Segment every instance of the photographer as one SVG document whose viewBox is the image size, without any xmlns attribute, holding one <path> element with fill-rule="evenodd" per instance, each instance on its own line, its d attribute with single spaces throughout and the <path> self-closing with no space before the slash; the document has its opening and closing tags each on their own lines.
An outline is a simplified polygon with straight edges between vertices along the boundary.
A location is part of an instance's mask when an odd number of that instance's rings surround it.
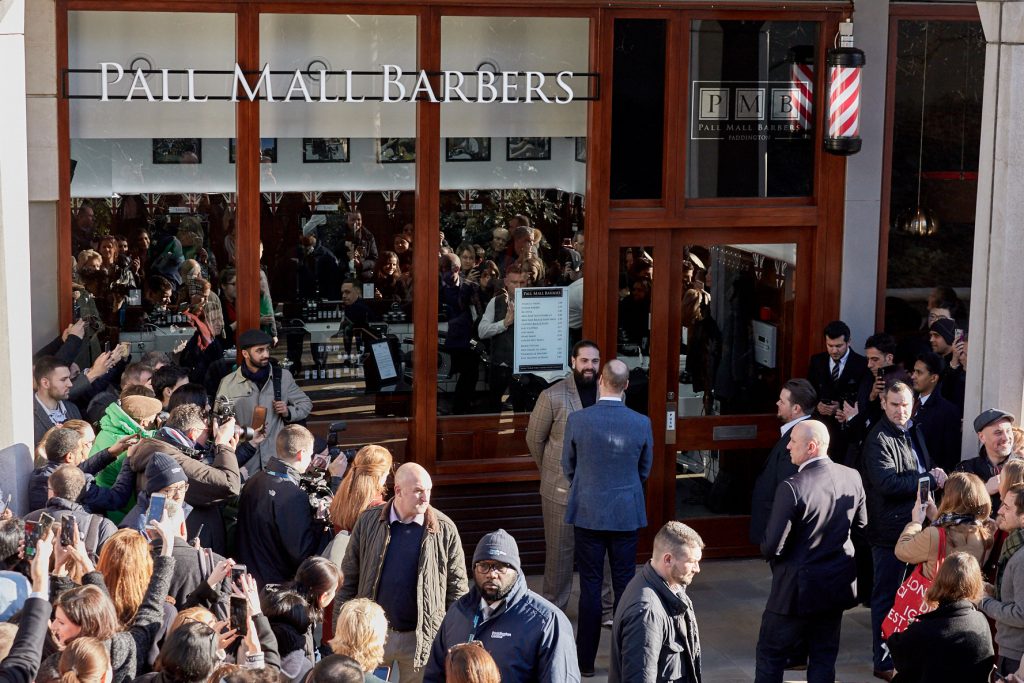
<svg viewBox="0 0 1024 683">
<path fill-rule="evenodd" d="M 240 479 L 235 451 L 238 441 L 234 419 L 229 419 L 215 428 L 213 458 L 208 461 L 205 449 L 211 431 L 202 408 L 194 404 L 183 404 L 173 409 L 164 426 L 151 437 L 140 441 L 129 464 L 136 475 L 136 491 L 147 490 L 147 468 L 154 453 L 161 452 L 170 455 L 181 467 L 188 480 L 188 488 L 184 501 L 194 508 L 186 519 L 189 538 L 198 536 L 202 546 L 223 554 L 227 542 L 225 526 L 220 508 L 221 504 L 238 495 L 240 488 Z"/>
<path fill-rule="evenodd" d="M 261 330 L 253 329 L 244 332 L 238 336 L 238 347 L 243 358 L 242 365 L 221 380 L 217 393 L 218 400 L 225 399 L 233 402 L 238 421 L 241 425 L 260 427 L 259 419 L 255 425 L 253 418 L 257 408 L 263 408 L 266 441 L 257 446 L 255 456 L 247 462 L 246 468 L 250 474 L 261 471 L 274 456 L 273 450 L 277 435 L 287 423 L 299 423 L 306 419 L 312 410 L 312 402 L 295 383 L 290 372 L 270 363 L 270 348 L 273 338 Z"/>
<path fill-rule="evenodd" d="M 266 464 L 266 470 L 251 477 L 242 490 L 239 505 L 237 540 L 239 557 L 260 585 L 290 581 L 305 558 L 322 553 L 330 540 L 329 521 L 319 519 L 311 505 L 310 496 L 300 485 L 300 479 L 312 463 L 314 442 L 312 434 L 306 428 L 296 425 L 289 425 L 280 430 L 275 440 L 277 455 Z"/>
</svg>

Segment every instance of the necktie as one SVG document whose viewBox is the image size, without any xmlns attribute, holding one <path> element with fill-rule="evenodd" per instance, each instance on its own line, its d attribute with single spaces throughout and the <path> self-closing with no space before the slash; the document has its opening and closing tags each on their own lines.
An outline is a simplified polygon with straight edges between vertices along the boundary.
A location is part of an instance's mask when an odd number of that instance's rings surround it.
<svg viewBox="0 0 1024 683">
<path fill-rule="evenodd" d="M 840 372 L 840 363 L 833 360 L 833 366 L 831 371 L 831 375 L 833 383 L 837 382 L 839 378 Z"/>
</svg>

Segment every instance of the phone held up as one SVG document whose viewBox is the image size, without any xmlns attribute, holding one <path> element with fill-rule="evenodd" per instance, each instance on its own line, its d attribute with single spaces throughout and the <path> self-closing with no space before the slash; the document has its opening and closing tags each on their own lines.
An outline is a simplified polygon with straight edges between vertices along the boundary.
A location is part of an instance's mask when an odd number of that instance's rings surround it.
<svg viewBox="0 0 1024 683">
<path fill-rule="evenodd" d="M 924 477 L 920 477 L 918 481 L 918 498 L 922 505 L 926 507 L 930 492 L 930 478 L 926 476 Z"/>
<path fill-rule="evenodd" d="M 240 637 L 247 635 L 248 605 L 246 596 L 231 596 L 230 601 L 230 628 L 235 629 Z"/>
</svg>

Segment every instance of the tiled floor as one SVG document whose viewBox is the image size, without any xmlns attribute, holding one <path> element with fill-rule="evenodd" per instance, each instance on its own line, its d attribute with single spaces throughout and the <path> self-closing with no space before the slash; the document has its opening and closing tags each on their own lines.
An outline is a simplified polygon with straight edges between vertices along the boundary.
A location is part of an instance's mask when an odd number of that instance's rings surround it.
<svg viewBox="0 0 1024 683">
<path fill-rule="evenodd" d="M 755 660 L 754 656 L 762 611 L 770 588 L 771 579 L 769 567 L 761 560 L 717 560 L 702 563 L 700 572 L 688 591 L 695 607 L 700 628 L 705 683 L 746 683 L 754 680 Z M 877 680 L 872 678 L 871 655 L 870 614 L 866 608 L 859 607 L 846 613 L 844 617 L 840 654 L 837 663 L 837 680 L 843 683 L 864 683 Z M 604 628 L 597 663 L 597 676 L 589 681 L 605 683 L 607 673 L 610 630 Z M 804 672 L 788 671 L 785 681 L 806 682 Z M 567 610 L 568 617 L 575 622 L 576 615 L 577 587 Z M 532 576 L 527 580 L 532 589 L 539 590 L 542 583 L 542 576 Z"/>
</svg>

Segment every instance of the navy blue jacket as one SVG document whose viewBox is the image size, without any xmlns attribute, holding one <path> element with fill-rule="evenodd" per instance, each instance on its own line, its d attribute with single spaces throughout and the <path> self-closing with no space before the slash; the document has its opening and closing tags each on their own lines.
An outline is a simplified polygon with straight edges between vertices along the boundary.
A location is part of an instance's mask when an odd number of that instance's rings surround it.
<svg viewBox="0 0 1024 683">
<path fill-rule="evenodd" d="M 537 682 L 578 683 L 581 679 L 572 627 L 564 613 L 546 600 L 528 589 L 524 575 L 520 571 L 515 584 L 498 611 L 477 625 L 474 636 L 492 656 L 500 671 L 502 683 L 524 683 Z M 429 660 L 425 668 L 424 683 L 441 683 L 445 681 L 445 658 L 450 647 L 469 641 L 476 615 L 480 612 L 481 594 L 474 582 L 469 592 L 451 605 L 434 640 Z"/>
<path fill-rule="evenodd" d="M 653 433 L 649 418 L 628 408 L 622 402 L 599 399 L 594 405 L 569 415 L 565 429 L 562 456 L 562 468 L 570 485 L 565 522 L 587 529 L 610 531 L 632 531 L 647 526 L 643 486 L 651 470 L 653 458 Z"/>
<path fill-rule="evenodd" d="M 124 507 L 130 499 L 134 490 L 134 476 L 119 476 L 114 485 L 108 489 L 94 483 L 93 475 L 101 471 L 117 458 L 104 449 L 79 464 L 79 468 L 86 474 L 86 487 L 78 501 L 87 512 L 99 514 Z M 45 507 L 48 500 L 47 489 L 49 476 L 63 463 L 48 462 L 41 467 L 34 470 L 30 476 L 29 491 L 29 508 L 35 510 Z"/>
</svg>

